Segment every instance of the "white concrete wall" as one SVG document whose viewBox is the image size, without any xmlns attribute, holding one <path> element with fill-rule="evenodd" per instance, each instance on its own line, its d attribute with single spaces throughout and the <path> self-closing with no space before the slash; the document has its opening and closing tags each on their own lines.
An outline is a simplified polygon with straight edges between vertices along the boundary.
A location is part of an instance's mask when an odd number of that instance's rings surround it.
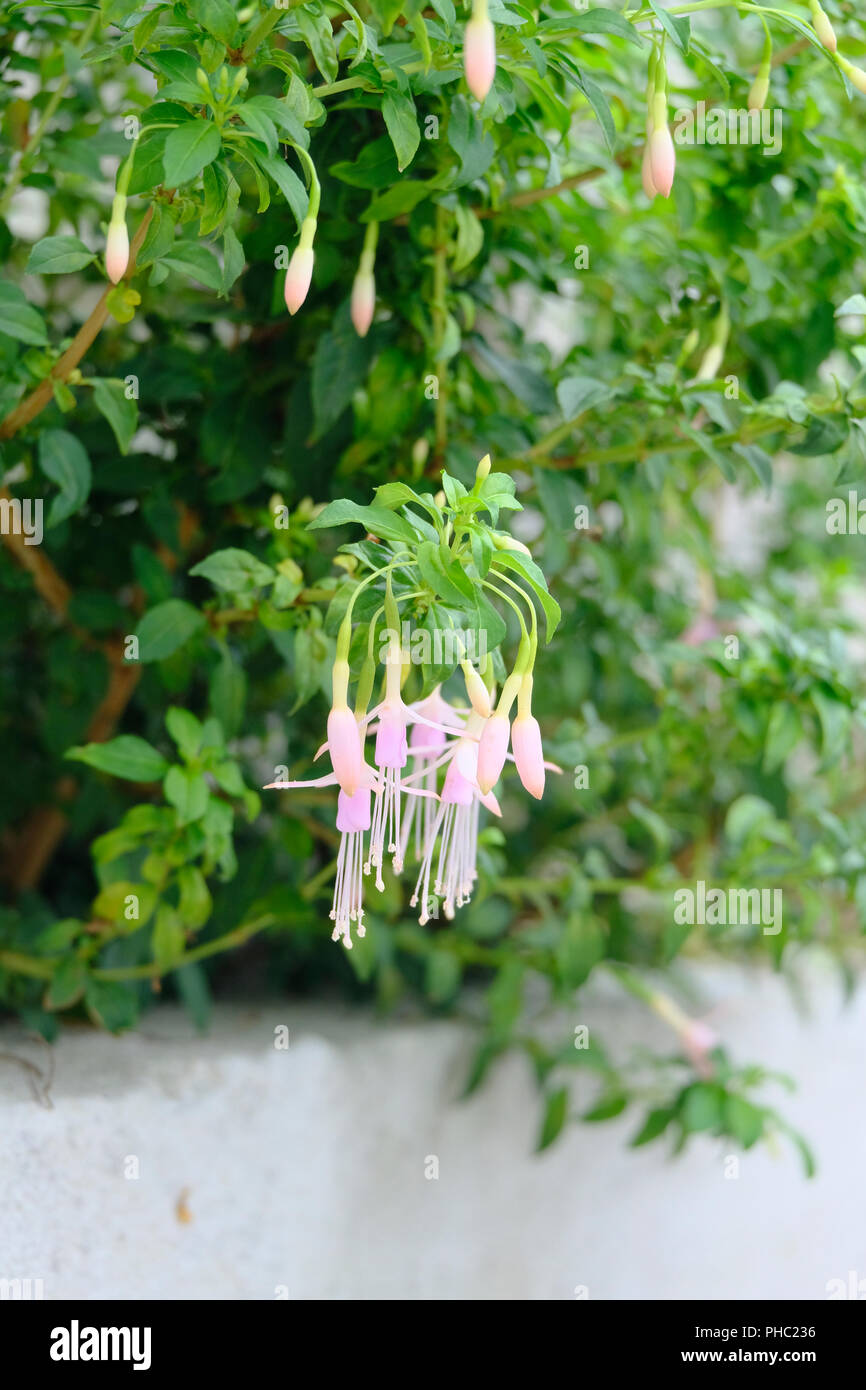
<svg viewBox="0 0 866 1390">
<path fill-rule="evenodd" d="M 119 1039 L 73 1030 L 57 1048 L 51 1110 L 36 1103 L 25 1070 L 0 1059 L 0 1278 L 42 1279 L 45 1298 L 272 1299 L 281 1285 L 292 1299 L 572 1299 L 581 1284 L 592 1298 L 825 1298 L 829 1279 L 866 1278 L 864 1047 L 866 1005 L 861 998 L 844 1010 L 838 990 L 813 963 L 814 1018 L 799 1019 L 783 982 L 730 969 L 711 974 L 712 1020 L 740 1058 L 761 1060 L 797 1075 L 801 1091 L 782 1106 L 810 1135 L 819 1156 L 820 1176 L 807 1183 L 792 1150 L 746 1154 L 736 1181 L 724 1178 L 725 1147 L 707 1138 L 673 1162 L 660 1147 L 627 1150 L 635 1119 L 573 1128 L 540 1158 L 531 1154 L 539 1117 L 534 1085 L 518 1059 L 504 1065 L 473 1101 L 455 1103 L 469 1048 L 468 1034 L 449 1022 L 375 1023 L 366 1014 L 285 1005 L 223 1009 L 209 1038 L 195 1038 L 182 1014 L 168 1009 L 148 1016 L 142 1034 Z M 633 1001 L 601 1000 L 579 1016 L 627 1046 L 638 1040 L 668 1041 Z M 0 1047 L 44 1065 L 43 1052 L 8 1028 Z M 283 1022 L 291 1029 L 290 1049 L 275 1051 L 272 1029 Z M 429 1155 L 439 1157 L 439 1180 L 424 1177 Z M 131 1155 L 140 1163 L 138 1179 L 123 1176 Z"/>
</svg>

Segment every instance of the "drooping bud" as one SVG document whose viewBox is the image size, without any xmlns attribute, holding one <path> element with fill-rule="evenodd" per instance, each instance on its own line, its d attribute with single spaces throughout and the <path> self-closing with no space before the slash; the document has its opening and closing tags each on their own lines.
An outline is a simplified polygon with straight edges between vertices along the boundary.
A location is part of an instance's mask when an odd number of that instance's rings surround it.
<svg viewBox="0 0 866 1390">
<path fill-rule="evenodd" d="M 126 197 L 118 194 L 114 199 L 107 237 L 105 262 L 107 274 L 112 283 L 117 284 L 125 274 L 129 264 L 129 240 L 125 217 Z"/>
<path fill-rule="evenodd" d="M 492 790 L 500 776 L 506 760 L 510 731 L 510 722 L 506 713 L 494 712 L 486 722 L 479 743 L 477 781 L 482 793 L 487 794 Z"/>
<path fill-rule="evenodd" d="M 538 800 L 542 797 L 545 784 L 545 771 L 540 728 L 531 711 L 531 700 L 533 684 L 532 675 L 528 673 L 523 677 L 518 697 L 518 713 L 512 725 L 511 736 L 516 768 L 524 788 Z"/>
<path fill-rule="evenodd" d="M 830 52 L 835 54 L 837 50 L 837 39 L 831 23 L 821 5 L 819 0 L 809 0 L 810 8 L 812 15 L 812 22 L 818 38 L 824 47 Z"/>
<path fill-rule="evenodd" d="M 650 157 L 650 167 L 652 182 L 658 193 L 665 198 L 670 196 L 675 170 L 676 159 L 674 145 L 667 123 L 666 99 L 663 91 L 656 91 L 653 108 L 653 128 L 649 143 Z"/>
<path fill-rule="evenodd" d="M 351 319 L 354 327 L 359 337 L 364 338 L 369 330 L 373 319 L 375 308 L 375 280 L 372 274 L 360 271 L 356 274 L 353 284 L 351 298 Z"/>
<path fill-rule="evenodd" d="M 468 88 L 480 103 L 485 99 L 493 83 L 496 69 L 495 30 L 487 12 L 487 0 L 475 0 L 472 16 L 466 26 L 464 37 L 464 67 Z"/>
<path fill-rule="evenodd" d="M 467 693 L 474 712 L 486 719 L 491 715 L 491 709 L 490 694 L 484 681 L 468 660 L 461 663 L 464 674 Z"/>
<path fill-rule="evenodd" d="M 766 102 L 769 90 L 770 81 L 769 68 L 765 70 L 762 64 L 749 92 L 747 102 L 749 111 L 762 111 Z"/>
<path fill-rule="evenodd" d="M 527 791 L 538 800 L 542 797 L 545 784 L 545 771 L 540 728 L 534 716 L 518 712 L 512 725 L 511 736 L 516 768 L 522 784 Z"/>
<path fill-rule="evenodd" d="M 302 224 L 299 243 L 292 255 L 287 271 L 284 289 L 285 301 L 290 314 L 294 315 L 304 302 L 310 287 L 314 263 L 313 241 L 316 229 L 316 219 L 307 217 Z"/>
<path fill-rule="evenodd" d="M 363 248 L 359 259 L 358 268 L 353 284 L 351 299 L 351 320 L 359 336 L 365 337 L 372 323 L 376 301 L 374 272 L 376 248 L 378 237 L 378 223 L 373 221 L 367 224 Z"/>
</svg>

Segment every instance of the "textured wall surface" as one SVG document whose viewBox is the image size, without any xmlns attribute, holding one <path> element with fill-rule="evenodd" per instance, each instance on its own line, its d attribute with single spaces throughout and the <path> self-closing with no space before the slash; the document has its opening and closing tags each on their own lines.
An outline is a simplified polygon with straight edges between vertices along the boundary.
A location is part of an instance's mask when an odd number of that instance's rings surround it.
<svg viewBox="0 0 866 1390">
<path fill-rule="evenodd" d="M 580 1285 L 590 1298 L 826 1298 L 828 1280 L 866 1280 L 864 1048 L 866 1006 L 860 997 L 844 1008 L 838 988 L 814 961 L 807 972 L 813 1015 L 800 1018 L 782 981 L 725 970 L 703 978 L 712 1021 L 739 1059 L 760 1059 L 799 1077 L 799 1092 L 779 1105 L 809 1134 L 818 1155 L 819 1176 L 807 1183 L 792 1149 L 742 1156 L 737 1178 L 726 1177 L 726 1148 L 706 1138 L 675 1162 L 658 1145 L 631 1153 L 625 1145 L 636 1119 L 570 1128 L 562 1140 L 540 1158 L 531 1155 L 539 1115 L 533 1082 L 519 1059 L 504 1064 L 475 1099 L 456 1103 L 470 1046 L 467 1034 L 451 1023 L 375 1023 L 364 1015 L 285 1005 L 223 1009 L 209 1038 L 195 1038 L 182 1014 L 167 1009 L 146 1019 L 146 1034 L 113 1039 L 86 1031 L 69 1033 L 56 1050 L 50 1109 L 37 1102 L 25 1069 L 8 1060 L 10 1052 L 45 1067 L 45 1052 L 10 1028 L 0 1039 L 0 1191 L 0 1278 L 41 1279 L 45 1298 L 123 1298 L 292 1299 L 573 1299 Z M 578 1018 L 628 1047 L 659 1033 L 634 1002 L 600 998 Z M 274 1027 L 290 1028 L 289 1050 L 274 1049 Z"/>
</svg>

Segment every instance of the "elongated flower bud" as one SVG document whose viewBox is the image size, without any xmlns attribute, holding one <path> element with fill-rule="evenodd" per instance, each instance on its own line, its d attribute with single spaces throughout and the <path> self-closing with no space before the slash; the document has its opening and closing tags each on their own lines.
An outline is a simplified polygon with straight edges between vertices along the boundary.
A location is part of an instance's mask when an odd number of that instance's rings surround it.
<svg viewBox="0 0 866 1390">
<path fill-rule="evenodd" d="M 818 38 L 824 47 L 830 52 L 835 54 L 837 49 L 837 39 L 831 23 L 818 0 L 809 0 L 813 25 Z"/>
<path fill-rule="evenodd" d="M 487 13 L 486 0 L 475 4 L 472 16 L 466 26 L 464 38 L 464 67 L 468 87 L 479 102 L 484 100 L 493 84 L 496 68 L 495 29 Z"/>
<path fill-rule="evenodd" d="M 473 710 L 483 718 L 487 718 L 491 712 L 490 694 L 482 678 L 468 661 L 462 664 L 467 692 Z"/>
<path fill-rule="evenodd" d="M 762 111 L 768 95 L 770 82 L 769 67 L 765 70 L 762 64 L 749 92 L 747 102 L 749 111 Z"/>
<path fill-rule="evenodd" d="M 541 799 L 545 784 L 545 771 L 540 728 L 534 716 L 518 712 L 511 729 L 511 738 L 517 772 L 524 787 L 534 798 Z"/>
<path fill-rule="evenodd" d="M 341 789 L 349 797 L 353 797 L 361 784 L 363 759 L 361 741 L 355 715 L 346 705 L 331 708 L 327 725 L 329 751 L 335 776 Z"/>
<path fill-rule="evenodd" d="M 866 72 L 854 65 L 844 58 L 840 57 L 838 60 L 841 68 L 848 77 L 854 87 L 862 93 L 866 95 Z"/>
<path fill-rule="evenodd" d="M 373 274 L 359 270 L 354 279 L 351 297 L 351 319 L 354 327 L 359 337 L 364 338 L 369 330 L 373 319 L 375 308 L 375 280 Z"/>
<path fill-rule="evenodd" d="M 107 276 L 115 284 L 119 283 L 128 268 L 129 258 L 129 240 L 125 217 L 126 201 L 124 196 L 118 195 L 113 202 L 111 218 L 107 234 L 105 263 Z"/>
<path fill-rule="evenodd" d="M 290 314 L 294 315 L 304 302 L 310 287 L 314 263 L 313 242 L 317 225 L 315 218 L 306 218 L 302 224 L 299 242 L 293 253 L 287 270 L 284 291 L 285 301 Z"/>
<path fill-rule="evenodd" d="M 649 143 L 650 153 L 650 166 L 652 181 L 658 193 L 665 198 L 669 197 L 673 183 L 676 159 L 674 145 L 667 123 L 666 99 L 663 92 L 657 92 L 654 100 L 653 113 L 653 128 Z"/>
<path fill-rule="evenodd" d="M 486 722 L 479 744 L 477 782 L 483 794 L 489 793 L 500 777 L 506 758 L 510 732 L 510 723 L 507 715 L 495 711 Z"/>
</svg>

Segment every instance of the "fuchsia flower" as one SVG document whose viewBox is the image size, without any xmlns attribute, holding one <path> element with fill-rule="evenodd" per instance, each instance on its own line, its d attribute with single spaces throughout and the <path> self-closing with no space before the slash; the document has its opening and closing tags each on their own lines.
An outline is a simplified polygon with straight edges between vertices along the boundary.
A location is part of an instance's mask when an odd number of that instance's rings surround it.
<svg viewBox="0 0 866 1390">
<path fill-rule="evenodd" d="M 479 809 L 482 804 L 499 817 L 501 811 L 494 794 L 483 794 L 477 780 L 478 750 L 477 736 L 480 731 L 481 717 L 472 712 L 468 717 L 464 733 L 456 739 L 443 760 L 447 768 L 438 811 L 427 839 L 411 905 L 421 907 L 419 922 L 425 926 L 435 905 L 429 889 L 437 840 L 439 848 L 432 895 L 444 898 L 443 909 L 447 919 L 453 919 L 456 909 L 468 903 L 477 875 L 477 860 Z"/>
<path fill-rule="evenodd" d="M 543 795 L 546 769 L 561 770 L 544 760 L 539 726 L 531 711 L 532 674 L 538 639 L 536 607 L 522 586 L 500 568 L 486 585 L 513 606 L 523 632 L 515 664 L 496 703 L 491 658 L 486 654 L 478 671 L 465 654 L 461 660 L 467 702 L 449 704 L 438 688 L 421 700 L 406 703 L 402 692 L 410 658 L 402 648 L 400 607 L 394 592 L 395 574 L 405 595 L 407 575 L 420 568 L 400 538 L 392 549 L 393 559 L 377 568 L 353 587 L 338 630 L 326 740 L 315 756 L 329 752 L 333 771 L 310 781 L 270 783 L 276 788 L 340 786 L 336 823 L 340 836 L 332 910 L 333 937 L 352 947 L 352 929 L 364 936 L 363 879 L 374 871 L 377 890 L 384 891 L 383 863 L 390 854 L 394 871 L 400 874 L 412 842 L 419 867 L 411 903 L 419 908 L 422 925 L 437 913 L 440 897 L 447 919 L 469 900 L 478 876 L 477 860 L 481 808 L 501 816 L 494 787 L 510 755 L 524 786 L 536 797 Z M 385 600 L 367 621 L 367 655 L 357 679 L 353 709 L 349 708 L 350 650 L 358 631 L 352 620 L 355 599 L 377 579 Z M 368 711 L 377 673 L 374 646 L 378 616 L 385 611 L 383 690 L 378 704 Z M 480 498 L 491 464 L 487 457 L 478 465 L 474 496 Z M 516 603 L 497 584 L 509 585 L 529 611 L 529 627 Z M 373 766 L 365 760 L 367 735 L 374 737 Z M 448 528 L 440 525 L 442 553 L 448 548 Z M 429 592 L 423 586 L 407 598 L 425 598 Z M 509 715 L 515 700 L 518 708 L 512 731 Z M 373 238 L 367 239 L 364 255 L 372 254 Z M 424 500 L 436 519 L 438 504 Z M 512 732 L 514 753 L 507 754 Z M 457 563 L 462 556 L 457 535 Z"/>
</svg>

